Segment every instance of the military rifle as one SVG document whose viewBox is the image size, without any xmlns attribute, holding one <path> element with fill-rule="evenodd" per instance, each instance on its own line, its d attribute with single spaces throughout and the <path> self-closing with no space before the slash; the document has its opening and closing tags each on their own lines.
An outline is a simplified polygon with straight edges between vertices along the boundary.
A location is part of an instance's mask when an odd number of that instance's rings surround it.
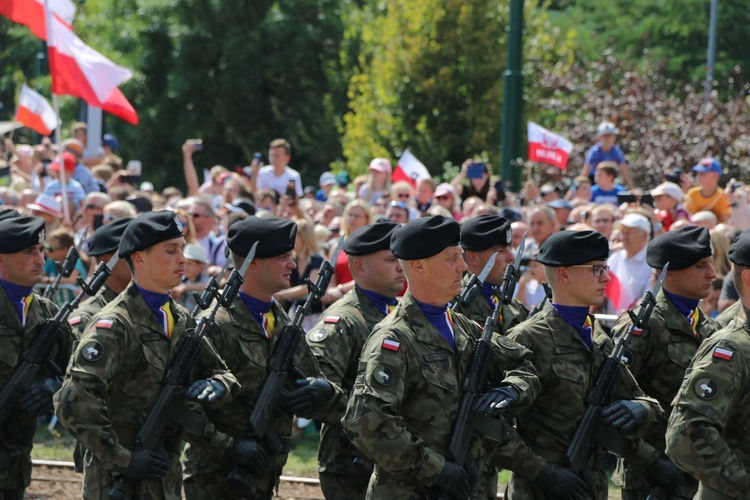
<svg viewBox="0 0 750 500">
<path fill-rule="evenodd" d="M 47 365 L 50 370 L 57 375 L 62 375 L 62 371 L 49 357 L 55 345 L 59 343 L 65 331 L 65 325 L 71 312 L 77 308 L 84 295 L 94 296 L 111 274 L 112 270 L 118 259 L 117 254 L 107 263 L 101 262 L 96 269 L 87 284 L 80 276 L 77 280 L 81 290 L 77 296 L 63 305 L 53 318 L 47 320 L 45 324 L 32 341 L 21 357 L 21 361 L 10 379 L 0 392 L 0 426 L 6 421 L 14 409 L 20 395 L 25 389 L 27 384 L 34 379 L 43 365 Z"/>
<path fill-rule="evenodd" d="M 58 273 L 52 285 L 48 286 L 44 291 L 42 297 L 45 298 L 50 299 L 58 289 L 61 279 L 70 277 L 74 269 L 79 256 L 78 252 L 75 246 L 71 246 L 66 255 L 62 264 L 58 262 L 55 263 Z"/>
<path fill-rule="evenodd" d="M 631 308 L 627 312 L 631 319 L 631 323 L 623 334 L 618 337 L 610 354 L 601 365 L 594 384 L 586 398 L 584 412 L 571 442 L 566 452 L 573 471 L 585 480 L 583 476 L 587 473 L 585 469 L 590 453 L 595 441 L 594 432 L 600 417 L 600 410 L 611 403 L 615 386 L 620 374 L 622 359 L 634 329 L 643 329 L 649 320 L 656 303 L 656 296 L 662 285 L 670 263 L 666 263 L 653 290 L 647 292 L 640 304 L 637 315 Z"/>
<path fill-rule="evenodd" d="M 542 284 L 545 294 L 543 300 L 533 308 L 530 312 L 528 316 L 529 318 L 540 312 L 544 307 L 546 303 L 552 301 L 552 290 L 549 284 L 545 280 Z"/>
<path fill-rule="evenodd" d="M 211 276 L 203 291 L 199 294 L 196 292 L 192 292 L 195 296 L 196 304 L 190 313 L 194 317 L 202 310 L 208 309 L 214 299 L 219 296 L 219 281 L 223 278 L 227 271 L 231 259 L 227 255 L 218 280 L 215 276 Z"/>
<path fill-rule="evenodd" d="M 483 286 L 485 281 L 495 264 L 498 252 L 494 252 L 488 260 L 479 275 L 472 275 L 463 290 L 456 298 L 454 302 L 450 307 L 451 310 L 455 310 L 459 307 L 468 307 L 473 301 Z"/>
<path fill-rule="evenodd" d="M 292 364 L 305 332 L 301 325 L 312 305 L 324 295 L 334 273 L 332 262 L 336 262 L 343 243 L 343 238 L 341 238 L 330 259 L 321 265 L 316 282 L 307 279 L 308 294 L 302 306 L 297 308 L 291 323 L 286 325 L 279 336 L 269 360 L 267 369 L 268 373 L 250 416 L 248 426 L 248 437 L 259 443 L 265 442 L 271 455 L 282 454 L 283 446 L 280 439 L 272 430 L 278 398 L 282 393 L 287 378 L 290 372 L 295 372 L 295 376 L 303 378 L 304 374 Z M 228 476 L 228 481 L 235 489 L 248 492 L 251 498 L 255 497 L 255 486 L 245 479 L 245 472 L 239 467 L 235 467 Z"/>
</svg>

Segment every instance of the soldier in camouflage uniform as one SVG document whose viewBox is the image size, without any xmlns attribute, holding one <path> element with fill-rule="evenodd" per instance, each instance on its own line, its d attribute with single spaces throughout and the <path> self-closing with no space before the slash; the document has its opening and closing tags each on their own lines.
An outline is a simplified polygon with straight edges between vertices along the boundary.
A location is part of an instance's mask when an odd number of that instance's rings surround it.
<svg viewBox="0 0 750 500">
<path fill-rule="evenodd" d="M 531 358 L 539 374 L 542 390 L 531 406 L 517 417 L 518 440 L 504 451 L 505 464 L 512 463 L 512 473 L 505 497 L 512 500 L 521 500 L 542 498 L 607 499 L 607 476 L 603 469 L 604 449 L 592 449 L 588 461 L 589 479 L 586 484 L 571 469 L 566 453 L 584 410 L 585 401 L 600 367 L 614 345 L 589 312 L 590 306 L 599 306 L 603 302 L 606 283 L 610 281 L 606 261 L 609 251 L 607 238 L 593 231 L 563 231 L 551 236 L 541 247 L 537 258 L 545 267 L 545 275 L 553 291 L 554 302 L 547 303 L 539 313 L 510 331 L 507 336 L 532 351 Z M 624 369 L 614 391 L 614 403 L 602 410 L 603 421 L 620 433 L 645 432 L 664 414 L 656 401 L 645 396 L 630 373 Z"/>
<path fill-rule="evenodd" d="M 666 454 L 680 467 L 701 481 L 695 499 L 708 500 L 750 497 L 750 431 L 750 404 L 747 388 L 750 383 L 750 325 L 746 320 L 732 322 L 702 343 L 687 371 L 674 401 L 666 433 Z M 746 318 L 750 299 L 750 231 L 745 230 L 730 247 L 729 257 L 733 264 L 733 276 Z"/>
<path fill-rule="evenodd" d="M 117 253 L 127 260 L 134 278 L 126 290 L 94 317 L 84 332 L 73 356 L 61 389 L 55 396 L 55 408 L 60 421 L 85 448 L 83 498 L 107 500 L 115 479 L 125 479 L 132 490 L 125 493 L 132 498 L 177 500 L 181 497 L 181 475 L 179 454 L 182 430 L 173 423 L 168 424 L 162 448 L 152 450 L 135 446 L 135 438 L 158 394 L 165 374 L 181 344 L 180 340 L 196 327 L 194 320 L 168 296 L 168 290 L 180 283 L 186 261 L 182 249 L 185 244 L 179 219 L 170 211 L 143 213 L 131 222 L 123 234 Z M 201 409 L 194 401 L 215 404 L 227 401 L 238 389 L 238 383 L 218 357 L 209 342 L 204 337 L 204 346 L 193 373 L 198 379 L 189 386 L 186 392 L 190 409 L 200 414 Z"/>
<path fill-rule="evenodd" d="M 45 238 L 45 223 L 43 219 L 34 217 L 20 217 L 13 211 L 4 211 L 0 226 L 0 388 L 4 388 L 21 361 L 21 355 L 44 326 L 46 321 L 57 313 L 58 308 L 52 302 L 33 293 L 33 287 L 42 280 L 44 260 L 43 245 Z M 31 461 L 30 454 L 38 416 L 51 410 L 52 395 L 60 386 L 55 374 L 43 365 L 36 379 L 26 387 L 16 407 L 5 422 L 0 423 L 0 500 L 21 500 L 31 478 Z M 72 334 L 67 330 L 59 343 L 52 349 L 50 360 L 63 369 L 67 365 L 73 342 Z"/>
<path fill-rule="evenodd" d="M 741 302 L 739 300 L 723 311 L 714 319 L 717 329 L 723 329 L 737 318 L 737 320 L 744 323 L 746 316 Z"/>
<path fill-rule="evenodd" d="M 372 470 L 370 463 L 349 441 L 343 431 L 341 423 L 357 372 L 361 350 L 373 327 L 385 317 L 397 302 L 396 298 L 402 289 L 405 279 L 399 262 L 390 250 L 390 235 L 399 224 L 388 221 L 383 221 L 362 227 L 349 236 L 343 245 L 355 283 L 354 289 L 331 306 L 308 333 L 307 342 L 326 378 L 343 389 L 343 393 L 332 412 L 324 416 L 318 458 L 321 489 L 327 499 L 364 499 Z"/>
<path fill-rule="evenodd" d="M 394 310 L 377 325 L 363 347 L 354 389 L 342 422 L 347 436 L 356 447 L 376 464 L 368 487 L 367 498 L 411 500 L 433 498 L 440 495 L 448 499 L 479 498 L 466 470 L 446 459 L 452 430 L 461 402 L 461 388 L 480 329 L 473 321 L 446 309 L 448 301 L 457 295 L 466 266 L 458 246 L 460 227 L 455 220 L 437 216 L 413 220 L 394 231 L 391 238 L 391 250 L 400 260 L 409 285 L 409 290 Z M 537 377 L 527 360 L 528 351 L 505 337 L 494 335 L 488 380 L 492 388 L 487 394 L 495 405 L 522 408 L 532 401 L 538 390 Z M 472 448 L 467 467 L 481 462 L 483 449 L 477 439 Z"/>
<path fill-rule="evenodd" d="M 239 268 L 252 245 L 258 242 L 255 256 L 244 277 L 244 282 L 234 302 L 229 308 L 221 307 L 216 316 L 216 327 L 209 332 L 212 342 L 242 385 L 239 395 L 231 403 L 218 408 L 207 408 L 206 413 L 217 428 L 204 442 L 194 441 L 185 447 L 183 456 L 185 493 L 188 500 L 210 498 L 243 498 L 248 492 L 233 491 L 226 479 L 233 468 L 239 466 L 256 489 L 256 499 L 270 499 L 278 482 L 290 448 L 293 413 L 310 418 L 314 411 L 329 409 L 324 406 L 334 395 L 334 386 L 320 378 L 298 380 L 303 386 L 297 387 L 291 377 L 286 384 L 292 395 L 280 397 L 278 414 L 271 428 L 281 440 L 283 452 L 267 456 L 265 443 L 258 443 L 249 437 L 248 421 L 266 378 L 269 359 L 279 337 L 290 320 L 279 304 L 273 300 L 273 294 L 288 287 L 291 271 L 297 266 L 291 256 L 298 226 L 291 220 L 279 218 L 265 219 L 250 217 L 230 225 L 227 241 L 235 267 Z M 305 342 L 300 343 L 294 365 L 310 376 L 319 376 L 319 368 Z M 305 404 L 290 403 L 294 399 Z"/>
<path fill-rule="evenodd" d="M 625 362 L 645 393 L 657 400 L 668 415 L 671 403 L 682 382 L 685 372 L 700 344 L 716 330 L 716 324 L 699 308 L 699 301 L 707 297 L 716 276 L 712 262 L 713 250 L 708 229 L 697 226 L 689 226 L 663 234 L 649 243 L 647 249 L 647 264 L 659 271 L 669 262 L 669 268 L 664 282 L 656 298 L 656 304 L 645 328 L 633 331 L 625 355 Z M 660 499 L 672 498 L 691 499 L 697 490 L 697 482 L 670 462 L 664 453 L 667 417 L 644 439 L 632 455 L 618 461 L 615 483 L 622 486 L 623 500 L 645 499 L 653 487 L 661 488 Z M 612 330 L 613 339 L 623 335 L 632 324 L 629 316 L 623 315 Z"/>
</svg>

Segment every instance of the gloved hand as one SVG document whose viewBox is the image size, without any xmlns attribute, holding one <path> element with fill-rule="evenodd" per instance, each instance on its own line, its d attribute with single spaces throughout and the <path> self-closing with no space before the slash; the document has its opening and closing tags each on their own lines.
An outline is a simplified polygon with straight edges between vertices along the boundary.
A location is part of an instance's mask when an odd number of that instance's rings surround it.
<svg viewBox="0 0 750 500">
<path fill-rule="evenodd" d="M 294 382 L 300 387 L 292 392 L 283 391 L 278 400 L 279 407 L 285 412 L 305 418 L 310 418 L 314 410 L 333 396 L 334 392 L 333 386 L 327 381 L 323 379 L 313 378 L 307 378 L 299 379 Z"/>
<path fill-rule="evenodd" d="M 492 388 L 476 399 L 472 407 L 474 412 L 487 415 L 497 415 L 515 405 L 518 401 L 520 394 L 514 387 L 507 385 L 502 385 L 496 388 Z"/>
<path fill-rule="evenodd" d="M 435 485 L 447 499 L 463 500 L 468 499 L 471 492 L 471 487 L 468 475 L 464 469 L 456 464 L 446 461 Z"/>
<path fill-rule="evenodd" d="M 34 381 L 27 384 L 25 389 L 21 395 L 18 402 L 20 409 L 25 412 L 36 415 L 42 415 L 52 411 L 53 409 L 52 395 L 60 389 L 61 385 L 61 381 L 51 378 L 47 378 L 40 381 Z"/>
<path fill-rule="evenodd" d="M 219 381 L 212 379 L 202 379 L 194 382 L 189 386 L 186 392 L 186 396 L 188 399 L 197 401 L 200 403 L 211 403 L 223 397 L 227 393 L 227 388 Z"/>
<path fill-rule="evenodd" d="M 647 468 L 647 478 L 652 485 L 657 485 L 667 490 L 671 495 L 678 496 L 680 487 L 685 477 L 684 472 L 667 458 L 659 457 Z"/>
<path fill-rule="evenodd" d="M 254 476 L 259 476 L 265 471 L 267 463 L 266 454 L 262 446 L 252 439 L 234 439 L 231 445 L 227 451 L 226 456 L 229 461 L 246 469 Z"/>
<path fill-rule="evenodd" d="M 641 424 L 647 419 L 648 413 L 647 409 L 641 404 L 637 402 L 626 400 L 620 400 L 609 405 L 601 410 L 603 422 L 612 428 L 617 431 L 626 433 L 634 429 Z"/>
<path fill-rule="evenodd" d="M 588 485 L 571 470 L 567 468 L 554 465 L 550 463 L 546 463 L 541 471 L 534 480 L 534 483 L 547 494 L 550 498 L 562 498 L 576 500 L 587 500 Z"/>
<path fill-rule="evenodd" d="M 159 479 L 165 476 L 170 466 L 170 459 L 166 452 L 158 452 L 142 448 L 135 448 L 131 450 L 131 461 L 124 475 L 129 478 L 137 480 L 154 479 Z"/>
</svg>

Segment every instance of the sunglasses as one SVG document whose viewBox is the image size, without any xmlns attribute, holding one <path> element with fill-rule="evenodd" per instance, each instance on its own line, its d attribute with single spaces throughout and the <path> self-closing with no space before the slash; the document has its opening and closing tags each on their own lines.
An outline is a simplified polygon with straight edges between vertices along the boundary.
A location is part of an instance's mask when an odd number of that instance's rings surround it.
<svg viewBox="0 0 750 500">
<path fill-rule="evenodd" d="M 435 199 L 439 200 L 446 200 L 450 198 L 450 196 L 448 195 L 443 195 L 435 197 L 437 198 Z"/>
<path fill-rule="evenodd" d="M 188 213 L 189 216 L 195 219 L 197 218 L 204 217 L 208 217 L 207 215 L 196 213 Z"/>
<path fill-rule="evenodd" d="M 86 204 L 84 208 L 90 210 L 98 209 L 101 210 L 104 208 L 94 204 Z"/>
</svg>

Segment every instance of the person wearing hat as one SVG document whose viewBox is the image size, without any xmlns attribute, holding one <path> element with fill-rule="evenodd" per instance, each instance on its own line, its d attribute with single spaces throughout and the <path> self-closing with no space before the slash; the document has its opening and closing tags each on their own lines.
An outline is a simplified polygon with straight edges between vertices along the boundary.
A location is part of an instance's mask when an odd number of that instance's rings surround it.
<svg viewBox="0 0 750 500">
<path fill-rule="evenodd" d="M 188 311 L 192 311 L 196 304 L 195 293 L 200 293 L 205 287 L 210 278 L 203 272 L 209 263 L 208 254 L 202 246 L 192 243 L 185 246 L 184 251 L 186 262 L 185 274 L 183 278 L 182 283 L 171 290 L 171 294 L 179 304 L 186 308 Z"/>
<path fill-rule="evenodd" d="M 450 182 L 461 202 L 473 196 L 479 197 L 483 201 L 487 201 L 487 197 L 491 187 L 490 176 L 489 170 L 483 160 L 479 159 L 470 158 L 464 161 L 459 172 L 454 179 Z M 468 182 L 464 184 L 464 179 L 468 179 Z"/>
<path fill-rule="evenodd" d="M 592 184 L 594 184 L 594 177 L 598 164 L 605 161 L 614 163 L 618 166 L 623 179 L 627 184 L 631 190 L 635 189 L 635 185 L 631 179 L 623 153 L 619 146 L 615 144 L 619 131 L 613 123 L 608 121 L 602 121 L 597 128 L 597 143 L 588 150 L 584 165 L 580 175 L 584 176 L 588 176 Z"/>
<path fill-rule="evenodd" d="M 76 161 L 76 165 L 70 177 L 79 182 L 87 194 L 91 192 L 101 192 L 99 185 L 88 167 L 84 162 L 91 159 L 83 160 L 84 150 L 84 144 L 75 139 L 71 138 L 62 142 L 63 151 L 72 154 Z M 103 157 L 94 162 L 90 163 L 91 167 L 105 162 Z"/>
<path fill-rule="evenodd" d="M 44 194 L 39 194 L 36 198 L 34 202 L 26 205 L 26 208 L 30 210 L 33 216 L 41 218 L 45 221 L 46 231 L 51 232 L 60 226 L 61 220 L 63 214 L 62 209 L 61 202 L 53 196 Z"/>
<path fill-rule="evenodd" d="M 133 277 L 126 289 L 92 318 L 82 334 L 75 352 L 71 358 L 62 387 L 55 396 L 55 409 L 60 421 L 85 448 L 83 486 L 83 498 L 106 498 L 116 478 L 133 481 L 132 498 L 180 499 L 180 468 L 179 453 L 182 437 L 181 427 L 168 423 L 161 448 L 153 450 L 136 445 L 136 437 L 159 393 L 164 375 L 173 360 L 181 340 L 196 327 L 194 319 L 169 297 L 169 290 L 179 284 L 185 271 L 184 242 L 181 225 L 174 211 L 160 211 L 141 214 L 127 225 L 119 241 L 118 255 L 127 262 Z M 218 356 L 205 336 L 203 345 L 185 393 L 188 410 L 202 416 L 201 403 L 208 405 L 225 403 L 239 390 L 239 384 Z M 185 425 L 189 432 L 198 433 L 211 427 L 210 421 L 201 426 Z M 174 411 L 184 406 L 176 403 Z"/>
<path fill-rule="evenodd" d="M 705 158 L 692 168 L 693 173 L 697 175 L 699 185 L 691 188 L 685 196 L 685 203 L 684 207 L 691 215 L 704 210 L 711 211 L 716 215 L 718 222 L 723 223 L 727 222 L 731 214 L 729 202 L 722 188 L 718 187 L 718 183 L 723 170 L 719 162 L 712 158 Z"/>
<path fill-rule="evenodd" d="M 366 177 L 366 182 L 361 186 L 357 192 L 357 197 L 367 201 L 370 205 L 374 205 L 381 196 L 390 192 L 391 184 L 392 165 L 390 161 L 384 158 L 374 158 L 370 163 L 368 167 L 368 173 Z"/>
<path fill-rule="evenodd" d="M 466 498 L 485 495 L 483 482 L 471 485 L 468 473 L 476 473 L 475 466 L 467 466 L 468 471 L 448 460 L 448 448 L 455 419 L 461 403 L 463 376 L 468 368 L 476 340 L 481 334 L 481 328 L 473 321 L 446 308 L 447 304 L 460 292 L 461 279 L 467 267 L 461 255 L 459 223 L 442 215 L 415 219 L 394 230 L 391 236 L 390 249 L 399 260 L 408 282 L 408 290 L 394 310 L 373 329 L 362 350 L 355 383 L 342 423 L 347 436 L 354 446 L 376 465 L 367 492 L 367 498 L 432 498 L 439 493 L 448 498 Z M 537 377 L 528 360 L 530 351 L 502 336 L 493 335 L 488 375 L 489 389 L 477 403 L 501 405 L 511 411 L 526 406 L 539 391 Z M 469 463 L 481 464 L 484 449 L 478 439 L 472 446 Z M 503 434 L 504 420 L 493 420 L 493 427 Z"/>
<path fill-rule="evenodd" d="M 622 219 L 615 222 L 613 226 L 621 232 L 622 248 L 612 252 L 607 261 L 610 271 L 610 275 L 616 277 L 616 291 L 609 294 L 605 306 L 605 310 L 610 313 L 619 315 L 629 307 L 650 288 L 652 272 L 646 260 L 647 246 L 651 237 L 652 229 L 650 220 L 646 216 L 633 212 L 625 215 Z"/>
<path fill-rule="evenodd" d="M 668 231 L 673 223 L 679 220 L 685 220 L 690 221 L 689 213 L 684 208 L 682 204 L 684 193 L 678 184 L 670 182 L 665 182 L 655 187 L 651 192 L 657 217 L 662 223 L 664 230 Z"/>
<path fill-rule="evenodd" d="M 666 278 L 656 298 L 656 305 L 645 328 L 633 332 L 626 351 L 625 362 L 643 390 L 658 401 L 668 416 L 671 411 L 671 404 L 682 382 L 685 372 L 701 343 L 717 329 L 715 323 L 699 308 L 699 302 L 710 294 L 712 281 L 717 277 L 713 265 L 713 250 L 708 229 L 696 226 L 689 226 L 660 235 L 648 244 L 646 255 L 647 264 L 658 273 L 669 262 Z M 670 492 L 670 498 L 693 498 L 698 484 L 670 463 L 665 454 L 666 417 L 647 435 L 635 454 L 619 461 L 616 476 L 623 486 L 622 494 L 625 500 L 645 498 L 653 487 L 660 486 Z M 628 315 L 622 315 L 612 330 L 612 337 L 616 338 L 624 334 L 632 322 Z"/>
<path fill-rule="evenodd" d="M 319 180 L 319 184 L 320 188 L 315 193 L 315 200 L 325 202 L 328 200 L 328 196 L 331 190 L 336 184 L 336 176 L 332 172 L 328 171 L 321 174 Z"/>
<path fill-rule="evenodd" d="M 433 204 L 441 206 L 450 212 L 454 219 L 460 220 L 462 216 L 459 206 L 458 199 L 455 188 L 450 183 L 440 183 L 435 189 L 433 200 Z"/>
<path fill-rule="evenodd" d="M 745 317 L 730 323 L 701 343 L 691 361 L 672 403 L 673 407 L 666 430 L 666 454 L 676 464 L 700 482 L 695 498 L 712 499 L 747 498 L 750 481 L 748 477 L 750 442 L 747 430 L 750 426 L 750 407 L 747 396 L 747 388 L 750 381 L 750 339 L 747 321 L 747 309 L 750 305 L 750 231 L 745 230 L 735 240 L 729 251 L 729 258 L 733 264 L 732 274 Z"/>
<path fill-rule="evenodd" d="M 574 208 L 570 201 L 560 198 L 545 204 L 555 211 L 555 219 L 561 231 L 569 225 L 568 219 L 571 212 Z"/>
<path fill-rule="evenodd" d="M 15 215 L 0 219 L 0 329 L 4 333 L 0 338 L 0 386 L 4 388 L 22 360 L 21 355 L 45 325 L 48 319 L 54 317 L 59 308 L 51 302 L 34 293 L 34 286 L 42 280 L 44 259 L 43 248 L 46 235 L 44 219 L 36 217 L 22 217 Z M 43 364 L 34 380 L 26 386 L 16 406 L 3 424 L 0 436 L 0 463 L 4 464 L 0 471 L 0 499 L 22 499 L 31 479 L 31 459 L 30 454 L 38 416 L 49 414 L 52 408 L 52 396 L 61 383 L 47 365 Z M 67 366 L 74 339 L 69 329 L 65 328 L 63 335 L 52 349 L 49 359 L 59 366 Z"/>
<path fill-rule="evenodd" d="M 289 287 L 291 271 L 296 267 L 293 256 L 297 225 L 291 220 L 280 218 L 261 218 L 250 216 L 229 226 L 227 241 L 235 269 L 240 268 L 254 243 L 258 242 L 255 256 L 244 276 L 244 281 L 234 302 L 228 307 L 221 306 L 216 314 L 216 327 L 210 331 L 211 341 L 242 385 L 238 396 L 230 403 L 223 406 L 206 408 L 206 413 L 217 429 L 203 433 L 203 440 L 190 442 L 183 451 L 185 497 L 189 500 L 211 498 L 235 498 L 236 494 L 227 482 L 227 476 L 237 465 L 252 476 L 258 499 L 271 499 L 289 452 L 293 415 L 310 418 L 314 412 L 328 410 L 322 405 L 338 393 L 335 387 L 320 377 L 319 368 L 306 343 L 301 341 L 293 364 L 311 378 L 296 379 L 291 376 L 287 379 L 286 394 L 280 397 L 278 414 L 271 430 L 282 440 L 283 452 L 273 456 L 263 443 L 258 443 L 249 437 L 248 422 L 255 402 L 266 379 L 269 360 L 277 341 L 290 320 L 273 296 L 276 292 Z"/>
<path fill-rule="evenodd" d="M 335 408 L 328 414 L 323 416 L 324 425 L 321 431 L 321 441 L 318 453 L 319 475 L 321 487 L 326 498 L 364 499 L 372 470 L 369 460 L 350 443 L 344 434 L 341 423 L 346 403 L 354 385 L 361 350 L 367 338 L 375 325 L 384 319 L 397 302 L 396 297 L 402 290 L 405 280 L 400 263 L 390 250 L 390 237 L 399 224 L 387 220 L 356 229 L 343 245 L 355 285 L 352 290 L 326 310 L 315 326 L 307 334 L 307 342 L 326 378 L 343 389 L 344 393 Z"/>
<path fill-rule="evenodd" d="M 579 499 L 607 497 L 608 479 L 603 467 L 606 451 L 598 446 L 591 449 L 586 463 L 591 476 L 586 483 L 570 469 L 566 451 L 575 433 L 584 410 L 588 393 L 603 362 L 614 344 L 588 309 L 602 305 L 605 295 L 605 288 L 610 279 L 606 262 L 609 252 L 608 239 L 595 231 L 566 231 L 553 234 L 540 248 L 536 259 L 544 266 L 544 274 L 553 292 L 553 298 L 536 314 L 510 331 L 508 337 L 531 350 L 533 363 L 539 375 L 542 390 L 532 404 L 517 416 L 518 443 L 517 459 L 507 466 L 513 471 L 505 495 L 510 498 L 560 498 Z M 624 368 L 613 392 L 613 403 L 601 410 L 602 422 L 621 434 L 640 432 L 657 422 L 663 413 L 656 400 L 645 396 L 629 372 Z"/>
<path fill-rule="evenodd" d="M 55 197 L 62 196 L 63 192 L 60 181 L 60 170 L 64 167 L 65 171 L 66 183 L 65 191 L 70 200 L 71 198 L 77 207 L 82 203 L 86 196 L 86 192 L 81 183 L 72 177 L 77 165 L 77 158 L 71 153 L 66 151 L 61 154 L 62 162 L 62 167 L 58 157 L 51 163 L 47 169 L 47 173 L 52 179 L 45 183 L 43 193 Z"/>
</svg>

